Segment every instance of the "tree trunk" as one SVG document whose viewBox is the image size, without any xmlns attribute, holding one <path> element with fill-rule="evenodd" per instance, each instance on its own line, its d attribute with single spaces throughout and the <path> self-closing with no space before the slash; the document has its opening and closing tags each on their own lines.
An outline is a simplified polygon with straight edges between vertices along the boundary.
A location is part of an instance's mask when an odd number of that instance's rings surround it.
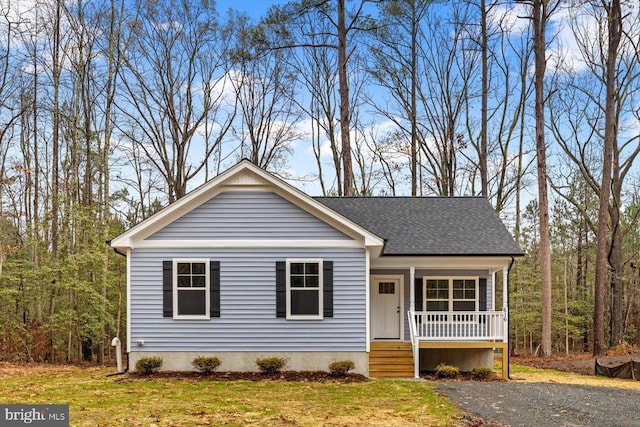
<svg viewBox="0 0 640 427">
<path fill-rule="evenodd" d="M 488 88 L 488 46 L 487 19 L 486 0 L 481 0 L 480 4 L 481 14 L 481 58 L 482 62 L 481 91 L 481 122 L 480 147 L 478 159 L 481 179 L 481 194 L 488 198 L 488 175 L 487 152 L 487 132 Z"/>
<path fill-rule="evenodd" d="M 621 222 L 622 191 L 623 179 L 621 176 L 620 163 L 620 151 L 618 147 L 617 134 L 616 128 L 616 135 L 613 140 L 612 155 L 612 203 L 609 208 L 611 224 L 611 242 L 609 256 L 609 265 L 611 269 L 611 302 L 610 325 L 610 338 L 609 343 L 612 348 L 624 341 L 625 323 L 624 290 L 624 272 L 625 264 L 623 260 L 622 246 L 624 237 Z"/>
<path fill-rule="evenodd" d="M 608 14 L 608 47 L 606 65 L 606 91 L 605 114 L 605 129 L 603 155 L 602 180 L 600 187 L 600 199 L 598 215 L 598 223 L 596 247 L 595 285 L 594 300 L 594 339 L 593 352 L 594 356 L 604 355 L 605 349 L 604 315 L 605 311 L 605 284 L 607 277 L 607 267 L 609 203 L 610 199 L 612 178 L 612 161 L 614 142 L 616 135 L 616 66 L 617 52 L 621 37 L 621 9 L 619 0 L 612 0 L 606 7 Z"/>
<path fill-rule="evenodd" d="M 412 1 L 411 6 L 412 11 L 411 30 L 411 113 L 411 155 L 411 195 L 415 197 L 417 194 L 417 114 L 417 47 L 418 23 L 416 7 L 416 3 Z"/>
<path fill-rule="evenodd" d="M 544 78 L 546 67 L 546 47 L 545 36 L 547 17 L 547 0 L 533 0 L 534 51 L 535 55 L 535 111 L 536 133 L 537 171 L 539 206 L 541 290 L 542 299 L 541 322 L 541 357 L 548 357 L 552 356 L 551 329 L 551 258 L 549 224 L 546 155 L 544 105 L 545 107 Z"/>
<path fill-rule="evenodd" d="M 53 259 L 56 260 L 58 245 L 59 185 L 59 172 L 58 168 L 59 162 L 59 139 L 60 117 L 59 95 L 60 85 L 60 59 L 61 29 L 61 16 L 62 0 L 56 0 L 56 13 L 54 25 L 53 66 L 52 70 L 53 84 L 53 105 L 52 166 L 51 233 L 51 254 Z"/>
<path fill-rule="evenodd" d="M 346 42 L 347 30 L 345 24 L 345 0 L 338 0 L 338 56 L 339 78 L 340 114 L 341 138 L 341 153 L 343 165 L 343 196 L 348 197 L 353 195 L 353 175 L 350 140 L 350 122 L 349 99 L 349 93 L 347 69 L 347 53 Z"/>
</svg>

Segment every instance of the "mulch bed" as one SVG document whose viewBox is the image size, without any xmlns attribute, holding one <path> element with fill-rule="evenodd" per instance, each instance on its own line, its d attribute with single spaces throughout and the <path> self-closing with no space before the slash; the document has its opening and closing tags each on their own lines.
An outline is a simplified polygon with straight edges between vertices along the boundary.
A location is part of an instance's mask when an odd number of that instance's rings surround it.
<svg viewBox="0 0 640 427">
<path fill-rule="evenodd" d="M 370 381 L 365 376 L 358 374 L 349 374 L 345 376 L 337 376 L 325 371 L 286 371 L 275 374 L 266 374 L 259 372 L 214 372 L 210 374 L 205 374 L 197 372 L 185 372 L 163 371 L 148 375 L 144 375 L 133 372 L 128 373 L 123 377 L 116 379 L 117 383 L 135 379 L 140 380 L 171 379 L 198 379 L 220 381 L 251 381 L 255 382 L 262 381 L 306 382 L 325 383 L 356 383 Z"/>
</svg>

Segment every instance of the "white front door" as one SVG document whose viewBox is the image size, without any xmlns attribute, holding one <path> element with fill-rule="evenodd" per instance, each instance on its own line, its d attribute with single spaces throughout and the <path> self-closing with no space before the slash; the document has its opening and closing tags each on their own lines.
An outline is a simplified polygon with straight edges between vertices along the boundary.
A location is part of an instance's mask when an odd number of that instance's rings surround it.
<svg viewBox="0 0 640 427">
<path fill-rule="evenodd" d="M 374 276 L 371 281 L 371 290 L 372 296 L 371 305 L 372 339 L 401 339 L 401 318 L 402 313 L 401 301 L 402 281 L 400 278 L 386 277 L 376 277 Z"/>
</svg>

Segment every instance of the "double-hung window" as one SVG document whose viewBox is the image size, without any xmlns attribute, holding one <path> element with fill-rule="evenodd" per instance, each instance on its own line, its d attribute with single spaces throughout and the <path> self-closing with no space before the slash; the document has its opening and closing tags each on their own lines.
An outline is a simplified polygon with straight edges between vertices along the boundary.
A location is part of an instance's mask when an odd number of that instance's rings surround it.
<svg viewBox="0 0 640 427">
<path fill-rule="evenodd" d="M 478 286 L 478 277 L 454 277 L 446 278 L 424 277 L 423 281 L 424 285 L 423 295 L 425 296 L 425 306 L 427 311 L 476 311 L 479 309 Z"/>
<path fill-rule="evenodd" d="M 323 261 L 320 259 L 288 259 L 286 262 L 286 315 L 287 319 L 323 319 Z"/>
<path fill-rule="evenodd" d="M 478 284 L 477 279 L 461 278 L 454 278 L 452 281 L 452 311 L 476 311 L 478 308 L 477 288 Z"/>
<path fill-rule="evenodd" d="M 173 262 L 173 317 L 177 319 L 208 319 L 210 314 L 210 300 L 209 296 L 210 282 L 209 272 L 209 259 L 175 259 Z"/>
</svg>

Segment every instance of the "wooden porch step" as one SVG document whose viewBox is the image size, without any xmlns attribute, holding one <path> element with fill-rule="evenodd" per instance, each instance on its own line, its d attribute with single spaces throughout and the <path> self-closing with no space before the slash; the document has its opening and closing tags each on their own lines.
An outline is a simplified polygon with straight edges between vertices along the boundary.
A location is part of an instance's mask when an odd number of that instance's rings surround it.
<svg viewBox="0 0 640 427">
<path fill-rule="evenodd" d="M 413 366 L 413 358 L 408 356 L 388 356 L 384 357 L 374 356 L 375 357 L 370 357 L 369 362 L 370 360 L 370 365 L 375 364 L 379 365 L 395 363 L 398 364 L 405 364 L 409 365 L 409 364 Z"/>
<path fill-rule="evenodd" d="M 392 372 L 388 371 L 370 372 L 370 377 L 373 378 L 414 378 L 414 374 L 413 370 L 409 371 L 404 371 Z"/>
<path fill-rule="evenodd" d="M 406 350 L 374 350 L 372 347 L 370 355 L 371 354 L 377 357 L 397 357 L 401 354 L 405 354 L 408 355 L 409 353 L 413 354 L 412 349 Z M 371 360 L 371 355 L 370 358 Z"/>
<path fill-rule="evenodd" d="M 369 366 L 369 376 L 376 378 L 410 378 L 414 376 L 414 367 L 412 346 L 410 342 L 403 342 L 397 341 L 393 342 L 387 341 L 375 341 L 370 343 Z"/>
<path fill-rule="evenodd" d="M 395 341 L 374 341 L 370 343 L 370 347 L 372 351 L 375 350 L 411 350 L 412 346 L 411 342 Z"/>
</svg>

